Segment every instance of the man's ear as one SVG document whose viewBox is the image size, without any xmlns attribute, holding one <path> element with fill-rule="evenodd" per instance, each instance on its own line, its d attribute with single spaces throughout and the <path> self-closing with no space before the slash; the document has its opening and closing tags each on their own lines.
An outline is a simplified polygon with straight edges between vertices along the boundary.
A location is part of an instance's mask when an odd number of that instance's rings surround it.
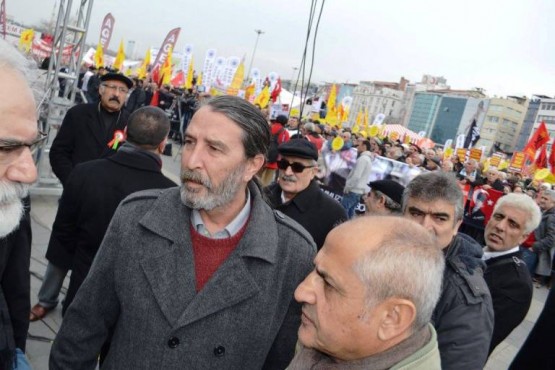
<svg viewBox="0 0 555 370">
<path fill-rule="evenodd" d="M 380 304 L 382 311 L 382 317 L 378 331 L 378 338 L 383 341 L 390 341 L 402 336 L 408 337 L 411 333 L 411 327 L 416 317 L 416 308 L 413 302 L 407 299 L 395 298 L 390 298 Z"/>
<path fill-rule="evenodd" d="M 247 163 L 247 168 L 245 169 L 244 180 L 247 182 L 251 180 L 258 172 L 261 169 L 265 162 L 265 156 L 262 154 L 258 154 L 251 158 L 248 158 Z"/>
<path fill-rule="evenodd" d="M 165 148 L 165 147 L 167 143 L 168 138 L 166 137 L 159 145 L 157 149 L 158 153 L 161 154 L 164 152 Z"/>
</svg>

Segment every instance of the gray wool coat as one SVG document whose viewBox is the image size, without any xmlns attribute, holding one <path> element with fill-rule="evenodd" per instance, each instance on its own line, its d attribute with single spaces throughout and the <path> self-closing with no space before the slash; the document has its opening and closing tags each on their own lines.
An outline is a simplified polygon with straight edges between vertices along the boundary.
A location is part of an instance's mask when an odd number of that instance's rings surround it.
<svg viewBox="0 0 555 370">
<path fill-rule="evenodd" d="M 532 249 L 538 256 L 538 262 L 535 273 L 544 276 L 551 276 L 552 264 L 555 251 L 555 207 L 543 212 L 541 222 L 538 228 L 534 232 L 536 241 L 532 245 Z"/>
<path fill-rule="evenodd" d="M 252 205 L 249 224 L 238 246 L 214 274 L 198 294 L 195 290 L 194 264 L 189 226 L 190 210 L 181 203 L 178 188 L 139 192 L 125 199 L 116 212 L 88 276 L 66 314 L 51 351 L 50 369 L 94 369 L 99 351 L 109 332 L 114 331 L 110 349 L 102 369 L 284 369 L 293 357 L 300 319 L 300 305 L 293 300 L 294 290 L 312 269 L 316 248 L 309 234 L 296 223 L 278 212 L 274 212 L 262 199 L 258 187 L 250 184 Z"/>
</svg>

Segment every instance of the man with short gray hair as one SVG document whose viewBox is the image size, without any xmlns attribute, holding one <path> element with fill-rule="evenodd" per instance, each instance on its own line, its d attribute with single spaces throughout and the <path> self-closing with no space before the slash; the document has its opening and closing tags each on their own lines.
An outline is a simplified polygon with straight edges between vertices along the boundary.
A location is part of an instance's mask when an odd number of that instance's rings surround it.
<svg viewBox="0 0 555 370">
<path fill-rule="evenodd" d="M 443 370 L 459 369 L 463 370 L 483 368 L 487 360 L 489 346 L 493 330 L 493 311 L 490 293 L 483 277 L 484 264 L 481 258 L 483 253 L 481 247 L 471 238 L 457 232 L 462 221 L 463 213 L 463 194 L 454 176 L 449 174 L 437 171 L 419 175 L 408 184 L 403 195 L 403 212 L 406 217 L 423 225 L 436 239 L 446 258 L 446 267 L 443 278 L 442 295 L 434 311 L 432 319 L 437 332 Z"/>
<path fill-rule="evenodd" d="M 524 319 L 530 306 L 533 288 L 531 276 L 525 264 L 520 258 L 519 245 L 540 225 L 541 211 L 537 204 L 528 195 L 512 193 L 502 197 L 497 201 L 491 217 L 485 228 L 485 246 L 483 259 L 485 260 L 487 267 L 484 277 L 491 293 L 495 318 L 493 334 L 489 352 L 493 351 L 497 345 L 503 341 Z"/>
<path fill-rule="evenodd" d="M 302 304 L 302 321 L 299 331 L 300 349 L 289 366 L 289 370 L 320 369 L 397 369 L 430 370 L 441 369 L 435 330 L 429 322 L 436 303 L 441 293 L 441 282 L 444 269 L 444 259 L 432 236 L 420 225 L 402 218 L 383 216 L 369 216 L 348 221 L 330 232 L 323 247 L 314 260 L 315 268 L 298 287 L 295 292 L 295 299 Z"/>
</svg>

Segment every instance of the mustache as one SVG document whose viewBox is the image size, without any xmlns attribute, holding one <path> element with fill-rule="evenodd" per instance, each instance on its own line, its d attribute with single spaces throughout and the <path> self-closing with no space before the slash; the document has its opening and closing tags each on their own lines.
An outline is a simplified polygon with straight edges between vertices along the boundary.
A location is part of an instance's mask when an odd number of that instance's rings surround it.
<svg viewBox="0 0 555 370">
<path fill-rule="evenodd" d="M 184 183 L 185 181 L 189 181 L 198 183 L 206 187 L 206 188 L 211 189 L 212 185 L 209 179 L 208 178 L 204 178 L 201 173 L 191 170 L 183 169 L 181 172 L 181 182 Z"/>
<path fill-rule="evenodd" d="M 120 101 L 118 97 L 117 96 L 113 96 L 108 100 L 111 101 L 117 101 L 115 102 L 120 103 Z"/>
<path fill-rule="evenodd" d="M 281 178 L 284 181 L 293 182 L 297 182 L 297 178 L 295 176 L 291 175 L 282 175 Z"/>
<path fill-rule="evenodd" d="M 0 205 L 5 204 L 9 204 L 26 197 L 29 191 L 29 185 L 27 184 L 20 183 L 2 180 L 0 182 Z"/>
</svg>

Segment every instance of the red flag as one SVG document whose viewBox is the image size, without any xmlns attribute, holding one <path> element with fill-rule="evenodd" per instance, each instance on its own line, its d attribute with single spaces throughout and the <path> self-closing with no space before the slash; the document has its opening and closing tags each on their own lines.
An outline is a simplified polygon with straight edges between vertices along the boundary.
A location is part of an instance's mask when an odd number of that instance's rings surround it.
<svg viewBox="0 0 555 370">
<path fill-rule="evenodd" d="M 544 122 L 542 121 L 539 126 L 530 139 L 525 147 L 523 151 L 532 161 L 535 157 L 536 151 L 540 149 L 544 144 L 548 143 L 549 139 L 549 135 L 548 131 Z"/>
<path fill-rule="evenodd" d="M 180 87 L 184 85 L 185 83 L 185 75 L 183 71 L 179 71 L 173 78 L 171 81 L 171 85 L 175 87 Z"/>
<path fill-rule="evenodd" d="M 271 94 L 271 99 L 274 104 L 281 92 L 282 88 L 281 80 L 282 79 L 278 78 L 277 82 Z"/>
<path fill-rule="evenodd" d="M 159 104 L 159 90 L 156 90 L 153 94 L 153 95 L 151 99 L 150 104 L 152 106 L 156 106 L 156 108 Z"/>
<path fill-rule="evenodd" d="M 552 144 L 550 155 L 548 161 L 549 164 L 551 168 L 551 173 L 554 174 L 555 174 L 555 138 Z"/>
<path fill-rule="evenodd" d="M 160 69 L 158 66 L 154 68 L 151 73 L 151 80 L 159 86 L 161 85 L 160 73 Z"/>
<path fill-rule="evenodd" d="M 504 195 L 503 192 L 492 189 L 490 189 L 486 191 L 488 195 L 482 206 L 481 210 L 484 215 L 484 226 L 488 223 L 491 216 L 493 212 L 494 207 L 497 201 L 500 197 Z"/>
<path fill-rule="evenodd" d="M 538 157 L 535 161 L 534 163 L 535 167 L 535 169 L 540 169 L 547 168 L 547 154 L 546 145 L 544 145 L 541 147 L 541 151 Z"/>
</svg>

